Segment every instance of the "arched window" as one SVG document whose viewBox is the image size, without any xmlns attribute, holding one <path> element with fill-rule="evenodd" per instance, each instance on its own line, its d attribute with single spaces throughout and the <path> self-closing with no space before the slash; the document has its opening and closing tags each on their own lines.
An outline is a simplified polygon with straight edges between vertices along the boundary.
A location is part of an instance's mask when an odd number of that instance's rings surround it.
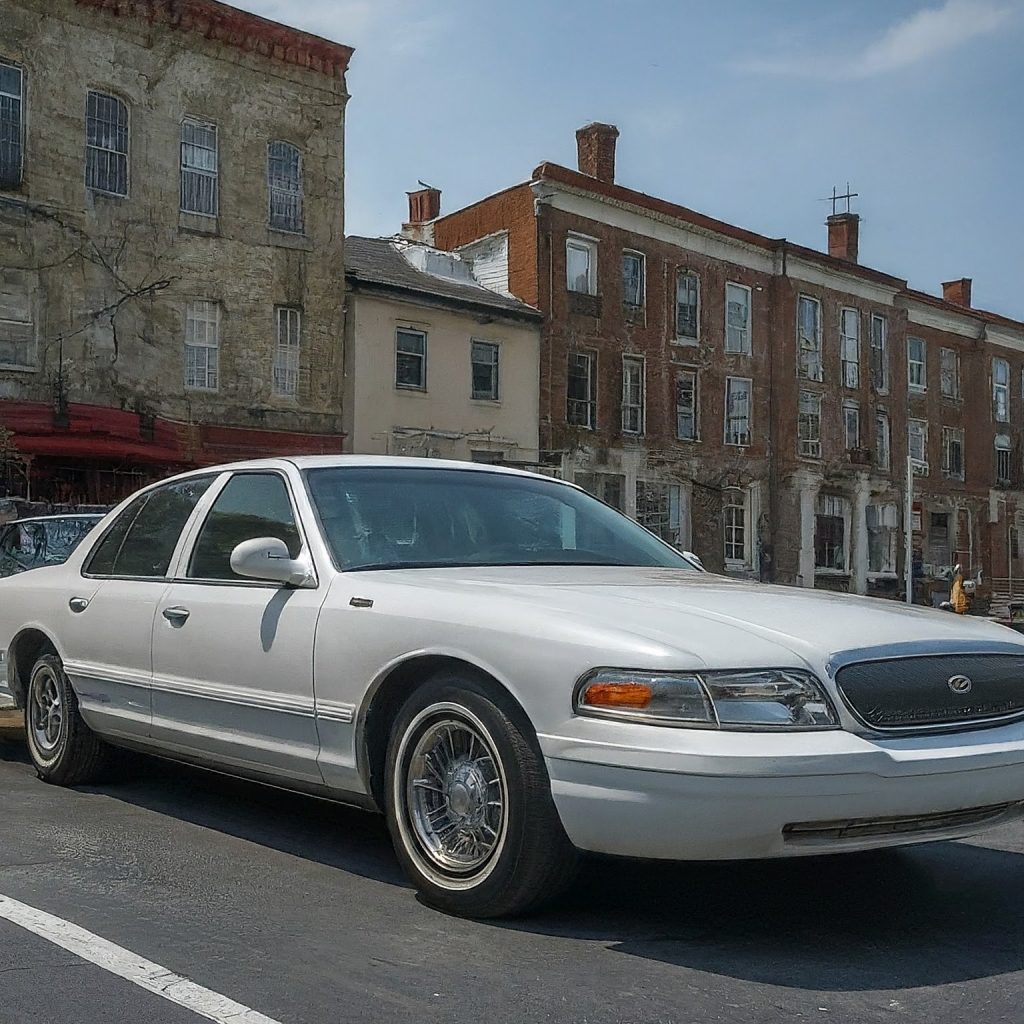
<svg viewBox="0 0 1024 1024">
<path fill-rule="evenodd" d="M 301 151 L 296 147 L 281 140 L 269 143 L 268 153 L 269 223 L 272 229 L 295 233 L 303 233 L 303 188 Z"/>
<path fill-rule="evenodd" d="M 86 138 L 86 186 L 91 189 L 113 195 L 124 196 L 128 194 L 129 115 L 127 106 L 119 97 L 90 90 L 87 96 Z"/>
</svg>

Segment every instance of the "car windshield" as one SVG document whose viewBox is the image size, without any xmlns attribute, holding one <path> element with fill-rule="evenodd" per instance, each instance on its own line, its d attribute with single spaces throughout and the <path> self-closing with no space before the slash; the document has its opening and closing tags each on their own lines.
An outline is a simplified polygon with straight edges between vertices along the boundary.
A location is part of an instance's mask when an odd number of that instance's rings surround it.
<svg viewBox="0 0 1024 1024">
<path fill-rule="evenodd" d="M 61 564 L 66 560 L 84 537 L 98 523 L 98 518 L 40 520 L 11 523 L 0 535 L 0 578 L 42 566 Z"/>
<path fill-rule="evenodd" d="M 337 567 L 348 570 L 470 566 L 563 565 L 605 565 L 694 568 L 688 560 L 628 518 L 580 490 L 540 477 L 469 470 L 430 468 L 336 467 L 307 471 L 309 489 Z"/>
</svg>

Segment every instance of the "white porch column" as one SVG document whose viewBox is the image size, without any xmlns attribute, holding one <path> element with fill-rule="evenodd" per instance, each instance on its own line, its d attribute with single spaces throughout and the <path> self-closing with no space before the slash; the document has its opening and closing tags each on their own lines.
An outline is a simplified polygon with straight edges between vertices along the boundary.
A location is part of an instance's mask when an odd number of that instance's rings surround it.
<svg viewBox="0 0 1024 1024">
<path fill-rule="evenodd" d="M 857 476 L 852 507 L 851 588 L 854 593 L 863 595 L 867 593 L 867 574 L 869 562 L 869 544 L 866 511 L 870 496 L 870 487 L 867 473 L 859 473 Z"/>
<path fill-rule="evenodd" d="M 820 479 L 809 475 L 799 474 L 796 478 L 797 485 L 800 489 L 800 537 L 799 582 L 802 587 L 813 588 L 815 581 L 815 555 L 814 551 L 815 517 L 817 497 L 820 486 Z"/>
</svg>

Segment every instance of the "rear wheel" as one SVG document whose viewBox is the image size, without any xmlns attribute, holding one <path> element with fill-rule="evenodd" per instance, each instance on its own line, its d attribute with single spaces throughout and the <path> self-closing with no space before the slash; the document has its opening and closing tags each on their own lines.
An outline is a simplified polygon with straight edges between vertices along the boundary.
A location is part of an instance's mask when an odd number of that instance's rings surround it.
<svg viewBox="0 0 1024 1024">
<path fill-rule="evenodd" d="M 430 680 L 412 694 L 395 721 L 389 746 L 387 769 L 387 818 L 401 864 L 428 903 L 448 912 L 469 917 L 495 917 L 522 914 L 553 898 L 572 878 L 577 854 L 565 834 L 552 800 L 548 776 L 531 729 L 517 708 L 475 679 L 446 674 Z"/>
<path fill-rule="evenodd" d="M 26 710 L 26 730 L 29 753 L 40 778 L 54 784 L 68 786 L 91 782 L 99 778 L 108 763 L 111 749 L 90 731 L 80 715 L 77 699 L 64 671 L 60 658 L 53 652 L 39 657 L 32 669 L 27 691 Z"/>
</svg>

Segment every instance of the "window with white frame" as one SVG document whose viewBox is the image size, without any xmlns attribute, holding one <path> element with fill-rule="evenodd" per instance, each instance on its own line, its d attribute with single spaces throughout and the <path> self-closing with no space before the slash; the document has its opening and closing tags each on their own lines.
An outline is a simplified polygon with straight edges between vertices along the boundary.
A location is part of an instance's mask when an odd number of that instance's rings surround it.
<svg viewBox="0 0 1024 1024">
<path fill-rule="evenodd" d="M 940 351 L 940 390 L 943 397 L 955 399 L 960 398 L 960 370 L 959 355 L 955 349 L 943 348 Z"/>
<path fill-rule="evenodd" d="M 739 488 L 727 488 L 723 493 L 723 526 L 724 556 L 726 568 L 746 568 L 750 562 L 748 543 L 749 533 L 747 520 L 749 509 L 746 492 Z"/>
<path fill-rule="evenodd" d="M 304 232 L 304 189 L 302 155 L 297 147 L 287 142 L 278 140 L 269 143 L 267 166 L 269 209 L 269 228 L 284 232 L 299 234 Z"/>
<path fill-rule="evenodd" d="M 798 435 L 799 455 L 806 457 L 819 458 L 821 454 L 821 395 L 815 392 L 801 391 L 799 397 L 798 422 Z"/>
<path fill-rule="evenodd" d="M 127 196 L 129 187 L 128 161 L 130 138 L 128 106 L 119 97 L 90 90 L 87 95 L 86 128 L 86 186 L 92 190 L 118 196 Z"/>
<path fill-rule="evenodd" d="M 865 510 L 868 538 L 868 572 L 874 574 L 894 574 L 896 570 L 896 558 L 899 520 L 897 505 L 889 503 L 867 505 Z"/>
<path fill-rule="evenodd" d="M 885 410 L 877 410 L 875 422 L 875 464 L 879 469 L 888 470 L 891 464 L 891 439 L 890 422 L 888 414 Z"/>
<path fill-rule="evenodd" d="M 1010 372 L 1008 360 L 996 357 L 992 362 L 992 377 L 993 415 L 996 422 L 1009 422 L 1010 387 Z"/>
<path fill-rule="evenodd" d="M 24 151 L 24 72 L 20 66 L 0 58 L 0 189 L 14 189 L 22 184 Z"/>
<path fill-rule="evenodd" d="M 725 399 L 725 421 L 724 444 L 739 446 L 750 446 L 752 431 L 751 425 L 752 411 L 752 382 L 751 378 L 727 377 Z"/>
<path fill-rule="evenodd" d="M 566 242 L 567 291 L 591 295 L 597 295 L 597 247 L 594 241 L 570 234 Z"/>
<path fill-rule="evenodd" d="M 567 401 L 566 416 L 568 424 L 592 429 L 596 428 L 596 357 L 594 353 L 575 351 L 568 354 L 567 380 Z"/>
<path fill-rule="evenodd" d="M 1001 486 L 1006 487 L 1010 486 L 1012 473 L 1012 446 L 1010 436 L 1000 434 L 995 437 L 995 471 L 996 483 Z"/>
<path fill-rule="evenodd" d="M 696 371 L 679 371 L 676 375 L 676 437 L 682 440 L 697 440 L 699 436 L 699 406 L 698 377 Z"/>
<path fill-rule="evenodd" d="M 818 495 L 815 522 L 815 569 L 818 571 L 847 573 L 849 561 L 849 534 L 848 525 L 850 514 L 850 505 L 846 498 L 828 495 Z"/>
<path fill-rule="evenodd" d="M 644 430 L 644 359 L 627 356 L 623 358 L 622 405 L 622 432 L 639 436 Z"/>
<path fill-rule="evenodd" d="M 182 121 L 180 156 L 181 184 L 180 211 L 212 217 L 216 217 L 218 213 L 218 130 L 215 124 L 192 118 L 186 118 Z"/>
<path fill-rule="evenodd" d="M 643 254 L 633 251 L 625 250 L 622 257 L 623 301 L 625 306 L 635 309 L 645 306 L 645 258 Z"/>
<path fill-rule="evenodd" d="M 395 382 L 396 388 L 426 390 L 426 360 L 427 336 L 425 331 L 401 327 L 396 330 L 396 341 Z"/>
<path fill-rule="evenodd" d="M 638 480 L 636 486 L 636 518 L 639 523 L 668 543 L 674 545 L 681 544 L 681 489 L 679 485 L 653 481 Z"/>
<path fill-rule="evenodd" d="M 823 380 L 821 312 L 820 302 L 815 298 L 801 295 L 799 298 L 797 335 L 798 353 L 798 376 L 809 380 L 818 381 Z"/>
<path fill-rule="evenodd" d="M 293 307 L 276 307 L 276 342 L 273 366 L 272 383 L 272 394 L 279 397 L 295 397 L 298 391 L 301 345 L 301 310 Z"/>
<path fill-rule="evenodd" d="M 841 361 L 843 385 L 848 388 L 859 388 L 859 376 L 860 340 L 861 316 L 859 310 L 854 308 L 842 308 L 840 318 L 841 352 Z"/>
<path fill-rule="evenodd" d="M 678 271 L 676 281 L 676 300 L 675 304 L 676 342 L 694 344 L 699 340 L 699 321 L 700 283 L 697 275 L 689 271 Z"/>
<path fill-rule="evenodd" d="M 964 429 L 945 426 L 942 429 L 942 473 L 947 479 L 964 480 Z"/>
<path fill-rule="evenodd" d="M 219 339 L 220 307 L 218 303 L 210 300 L 192 300 L 187 303 L 185 327 L 185 385 L 187 389 L 217 391 L 219 384 Z"/>
<path fill-rule="evenodd" d="M 872 386 L 876 392 L 883 394 L 888 392 L 890 379 L 888 345 L 888 322 L 885 316 L 878 314 L 873 314 L 871 318 L 871 364 Z"/>
<path fill-rule="evenodd" d="M 914 465 L 914 472 L 923 475 L 928 475 L 929 471 L 928 458 L 928 421 L 920 419 L 908 419 L 908 447 L 909 455 Z"/>
<path fill-rule="evenodd" d="M 751 291 L 749 287 L 733 283 L 726 283 L 726 328 L 725 351 L 729 353 L 750 354 L 751 350 Z"/>
<path fill-rule="evenodd" d="M 858 403 L 851 401 L 843 401 L 843 413 L 845 440 L 845 446 L 848 451 L 860 448 L 860 407 Z"/>
<path fill-rule="evenodd" d="M 927 390 L 926 347 L 924 340 L 918 337 L 907 337 L 908 385 L 911 391 L 922 392 Z"/>
<path fill-rule="evenodd" d="M 499 400 L 499 345 L 474 339 L 471 343 L 471 386 L 473 399 L 495 401 Z"/>
</svg>

